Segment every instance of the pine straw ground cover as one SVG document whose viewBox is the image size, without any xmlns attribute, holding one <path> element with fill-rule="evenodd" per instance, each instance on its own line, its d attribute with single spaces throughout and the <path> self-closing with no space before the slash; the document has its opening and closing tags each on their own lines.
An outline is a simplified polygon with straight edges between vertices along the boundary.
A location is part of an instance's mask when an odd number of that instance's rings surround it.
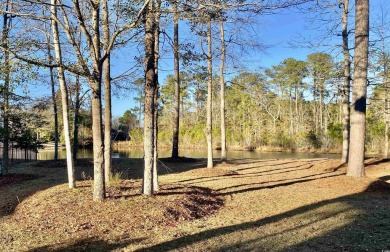
<svg viewBox="0 0 390 252">
<path fill-rule="evenodd" d="M 162 160 L 160 170 L 161 191 L 154 197 L 140 196 L 140 177 L 142 173 L 142 161 L 135 159 L 114 159 L 115 173 L 122 175 L 123 180 L 116 179 L 107 190 L 107 201 L 100 203 L 92 202 L 91 180 L 92 164 L 90 160 L 82 160 L 77 163 L 78 189 L 67 190 L 65 162 L 40 162 L 20 165 L 11 170 L 12 177 L 0 179 L 0 251 L 378 251 L 390 249 L 390 186 L 386 181 L 390 181 L 390 160 L 367 159 L 367 177 L 358 179 L 345 177 L 345 167 L 338 167 L 338 160 L 322 159 L 290 160 L 232 160 L 225 164 L 218 164 L 212 169 L 206 169 L 204 160 L 184 159 L 174 162 L 168 159 Z"/>
</svg>

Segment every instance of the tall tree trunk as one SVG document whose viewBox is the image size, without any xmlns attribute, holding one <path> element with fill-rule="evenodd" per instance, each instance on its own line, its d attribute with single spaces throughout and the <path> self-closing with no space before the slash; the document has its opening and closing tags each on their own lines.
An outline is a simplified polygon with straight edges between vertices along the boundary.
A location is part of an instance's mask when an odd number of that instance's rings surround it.
<svg viewBox="0 0 390 252">
<path fill-rule="evenodd" d="M 383 74 L 384 96 L 384 111 L 383 116 L 385 124 L 384 141 L 383 159 L 384 158 L 388 158 L 389 148 L 389 138 L 390 116 L 390 97 L 389 91 L 390 93 L 389 76 L 388 66 L 389 64 L 389 57 L 387 53 L 386 52 L 386 36 L 385 32 L 387 27 L 382 23 L 381 34 L 382 49 L 381 47 L 383 58 L 382 60 L 383 64 Z M 382 21 L 383 22 L 383 18 L 382 16 Z"/>
<path fill-rule="evenodd" d="M 180 86 L 179 63 L 179 35 L 178 26 L 179 14 L 177 8 L 177 1 L 174 1 L 173 5 L 174 19 L 174 38 L 173 42 L 174 58 L 174 74 L 175 88 L 174 86 L 175 94 L 175 101 L 174 124 L 173 131 L 172 150 L 172 158 L 178 158 L 179 154 L 179 138 L 180 104 Z"/>
<path fill-rule="evenodd" d="M 53 66 L 49 68 L 51 87 L 51 98 L 53 103 L 54 123 L 54 160 L 57 161 L 58 159 L 58 152 L 59 132 L 58 113 L 56 94 L 55 86 L 54 71 Z M 50 41 L 48 45 L 49 62 L 52 63 L 52 58 L 50 49 Z"/>
<path fill-rule="evenodd" d="M 385 124 L 384 141 L 384 147 L 383 156 L 384 158 L 388 158 L 389 148 L 389 134 L 390 114 L 390 109 L 389 90 L 389 86 L 387 76 L 385 79 L 385 99 L 384 103 L 385 108 L 384 113 Z"/>
<path fill-rule="evenodd" d="M 296 128 L 295 129 L 295 133 L 299 133 L 300 129 L 300 119 L 299 102 L 299 84 L 300 83 L 296 84 L 294 92 L 295 100 L 295 124 Z"/>
<path fill-rule="evenodd" d="M 102 120 L 101 87 L 101 83 L 95 74 L 95 77 L 90 77 L 89 81 L 92 93 L 91 101 L 92 123 L 93 150 L 94 172 L 93 201 L 101 201 L 104 199 L 105 195 L 104 170 L 104 154 L 103 133 Z"/>
<path fill-rule="evenodd" d="M 92 39 L 92 45 L 90 45 L 90 50 L 93 55 L 93 73 L 88 80 L 90 84 L 91 92 L 92 129 L 93 143 L 94 174 L 93 199 L 95 201 L 101 201 L 105 199 L 104 162 L 104 148 L 103 133 L 102 110 L 102 101 L 101 97 L 102 81 L 102 65 L 100 47 L 101 49 L 100 40 L 100 31 L 99 27 L 100 11 L 99 1 L 92 4 L 93 9 L 92 12 L 92 26 L 94 33 Z"/>
<path fill-rule="evenodd" d="M 51 96 L 53 104 L 54 122 L 54 160 L 57 161 L 58 159 L 58 152 L 59 132 L 58 113 L 56 94 L 55 85 L 53 66 L 49 68 L 50 73 L 51 89 Z"/>
<path fill-rule="evenodd" d="M 139 125 L 138 126 L 140 130 L 142 127 L 142 113 L 144 112 L 143 109 L 144 105 L 142 101 L 142 97 L 144 92 L 142 86 L 141 89 L 139 93 L 139 98 L 140 96 L 139 103 L 139 109 L 138 116 L 139 120 L 138 121 Z"/>
<path fill-rule="evenodd" d="M 153 173 L 153 188 L 155 192 L 159 191 L 158 172 L 158 116 L 158 110 L 159 88 L 158 70 L 159 60 L 159 49 L 160 23 L 161 9 L 160 11 L 161 5 L 161 0 L 156 0 L 156 9 L 155 16 L 156 20 L 155 24 L 156 24 L 154 32 L 155 43 L 154 48 L 155 60 L 154 58 L 155 75 L 156 87 L 154 103 L 155 103 L 154 120 L 154 152 Z"/>
<path fill-rule="evenodd" d="M 289 135 L 292 136 L 293 136 L 294 129 L 293 108 L 292 95 L 292 91 L 290 87 L 289 94 L 289 108 L 290 124 Z"/>
<path fill-rule="evenodd" d="M 227 158 L 226 149 L 226 128 L 225 121 L 226 117 L 225 106 L 225 84 L 224 73 L 225 65 L 226 49 L 224 33 L 224 22 L 223 17 L 221 17 L 220 22 L 220 31 L 221 49 L 221 53 L 220 74 L 220 101 L 221 105 L 220 105 L 221 134 L 221 159 L 222 163 L 226 163 Z"/>
<path fill-rule="evenodd" d="M 350 68 L 351 66 L 348 42 L 348 26 L 349 4 L 349 0 L 344 0 L 343 6 L 342 27 L 343 50 L 344 60 L 344 80 L 342 92 L 342 129 L 343 139 L 342 148 L 341 163 L 343 164 L 348 162 L 349 149 L 350 127 L 350 106 L 349 102 L 350 96 L 350 87 L 351 75 L 350 77 L 351 72 Z"/>
<path fill-rule="evenodd" d="M 57 161 L 58 159 L 58 151 L 59 133 L 58 112 L 56 95 L 55 82 L 54 71 L 54 67 L 49 67 L 50 80 L 51 88 L 51 97 L 53 105 L 54 126 L 54 160 Z M 47 45 L 48 60 L 49 64 L 52 64 L 54 60 L 51 51 L 51 47 L 50 32 L 45 22 L 46 41 Z"/>
<path fill-rule="evenodd" d="M 109 17 L 109 11 L 108 7 L 107 0 L 102 0 L 102 12 L 103 42 L 104 52 L 106 57 L 103 63 L 104 102 L 104 164 L 105 182 L 108 183 L 112 172 L 112 155 L 111 136 L 112 120 L 111 91 L 110 58 L 110 53 L 107 52 L 109 40 L 110 40 Z"/>
<path fill-rule="evenodd" d="M 80 76 L 78 75 L 76 75 L 76 81 L 75 100 L 74 116 L 73 141 L 73 157 L 74 163 L 77 159 L 77 154 L 79 142 L 78 138 L 79 124 L 79 120 L 80 100 Z"/>
<path fill-rule="evenodd" d="M 68 92 L 65 80 L 65 75 L 64 70 L 62 64 L 62 55 L 59 37 L 58 26 L 57 22 L 55 21 L 57 16 L 57 0 L 51 0 L 51 15 L 52 17 L 51 22 L 55 52 L 56 56 L 56 62 L 58 65 L 57 69 L 59 82 L 60 86 L 63 116 L 63 121 L 66 150 L 67 167 L 68 175 L 68 180 L 69 188 L 75 188 L 74 165 L 72 155 L 71 145 L 70 140 L 69 119 L 68 110 L 69 112 L 68 103 Z"/>
<path fill-rule="evenodd" d="M 323 132 L 324 128 L 323 117 L 323 112 L 324 108 L 323 104 L 324 104 L 323 98 L 324 84 L 321 80 L 321 82 L 319 88 L 319 120 L 321 132 Z"/>
<path fill-rule="evenodd" d="M 317 83 L 316 78 L 314 78 L 313 83 L 313 112 L 314 128 L 314 132 L 317 136 L 318 132 L 318 123 L 317 106 L 317 102 L 316 98 L 318 90 L 317 89 Z"/>
<path fill-rule="evenodd" d="M 211 18 L 209 15 L 208 19 L 207 28 L 207 44 L 208 48 L 207 59 L 208 70 L 207 93 L 207 116 L 206 131 L 207 147 L 208 153 L 207 168 L 212 168 L 213 166 L 213 159 L 212 136 L 212 86 L 213 82 L 212 71 L 212 49 L 211 26 Z"/>
<path fill-rule="evenodd" d="M 155 37 L 154 33 L 155 29 L 154 6 L 154 0 L 148 2 L 148 6 L 146 10 L 145 33 L 145 37 L 144 41 L 145 45 L 145 86 L 144 131 L 144 167 L 143 190 L 143 195 L 150 195 L 154 194 L 153 181 L 154 146 L 154 115 L 155 105 L 154 103 L 156 87 L 155 72 Z"/>
<path fill-rule="evenodd" d="M 11 66 L 10 61 L 10 56 L 8 50 L 5 50 L 4 55 L 4 64 L 5 62 L 4 71 L 4 77 L 3 98 L 4 102 L 3 107 L 3 160 L 3 166 L 1 170 L 2 175 L 7 175 L 9 168 L 8 169 L 9 163 L 9 96 L 10 74 L 10 70 Z M 4 48 L 8 48 L 8 38 L 10 26 L 11 18 L 6 12 L 3 16 L 3 24 L 2 37 L 3 35 L 2 43 Z M 8 0 L 6 2 L 6 11 L 10 10 L 10 4 Z"/>
<path fill-rule="evenodd" d="M 101 82 L 95 77 L 96 78 L 90 77 L 89 81 L 92 93 L 91 105 L 92 117 L 92 130 L 93 144 L 94 176 L 93 199 L 95 201 L 102 201 L 105 197 L 104 169 L 104 154 L 103 133 L 102 120 L 101 87 Z"/>
<path fill-rule="evenodd" d="M 348 176 L 359 177 L 365 176 L 364 164 L 365 148 L 366 116 L 366 103 L 367 81 L 368 55 L 369 25 L 369 0 L 356 0 L 355 9 L 356 12 L 355 17 L 355 37 L 354 78 L 353 91 L 351 115 L 350 144 L 350 152 L 347 173 Z"/>
</svg>

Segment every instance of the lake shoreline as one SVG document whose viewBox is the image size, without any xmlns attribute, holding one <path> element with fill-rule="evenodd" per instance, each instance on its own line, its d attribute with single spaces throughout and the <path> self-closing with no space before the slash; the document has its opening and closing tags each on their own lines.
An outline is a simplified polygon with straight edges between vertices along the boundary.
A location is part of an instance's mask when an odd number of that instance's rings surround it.
<svg viewBox="0 0 390 252">
<path fill-rule="evenodd" d="M 341 150 L 338 148 L 323 149 L 307 148 L 296 148 L 298 149 L 291 148 L 268 146 L 253 147 L 249 147 L 234 145 L 227 148 L 227 152 L 240 153 L 238 152 L 247 153 L 274 153 L 307 154 L 341 155 Z M 143 146 L 138 144 L 133 144 L 128 141 L 119 142 L 113 143 L 112 147 L 113 153 L 118 153 L 143 150 Z M 179 146 L 179 151 L 183 153 L 199 152 L 203 152 L 206 148 L 203 146 Z M 54 144 L 45 144 L 43 148 L 38 148 L 38 153 L 43 152 L 54 151 Z M 159 151 L 163 153 L 167 153 L 171 151 L 171 147 L 166 145 L 159 145 Z M 367 157 L 380 157 L 382 154 L 375 152 L 366 152 Z M 86 152 L 93 150 L 90 148 L 84 148 L 80 147 L 79 150 L 81 152 Z M 65 146 L 60 144 L 59 151 L 65 151 Z M 216 146 L 213 150 L 217 153 L 220 151 L 220 147 Z M 337 158 L 336 156 L 332 158 Z"/>
</svg>

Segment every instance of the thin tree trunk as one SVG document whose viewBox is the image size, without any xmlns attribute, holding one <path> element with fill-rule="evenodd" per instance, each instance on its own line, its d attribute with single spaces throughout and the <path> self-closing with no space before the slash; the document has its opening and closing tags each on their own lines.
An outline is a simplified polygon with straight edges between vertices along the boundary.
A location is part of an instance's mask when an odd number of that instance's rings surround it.
<svg viewBox="0 0 390 252">
<path fill-rule="evenodd" d="M 58 26 L 57 22 L 55 21 L 57 16 L 57 0 L 51 0 L 51 16 L 53 17 L 51 20 L 52 31 L 53 35 L 53 39 L 56 57 L 56 61 L 59 66 L 57 68 L 58 76 L 60 87 L 62 104 L 64 132 L 66 149 L 67 168 L 68 172 L 68 180 L 69 188 L 76 188 L 74 173 L 74 167 L 70 139 L 69 120 L 68 109 L 69 111 L 68 104 L 68 92 L 65 80 L 64 70 L 62 66 L 62 55 L 59 37 Z"/>
<path fill-rule="evenodd" d="M 207 85 L 208 89 L 207 98 L 207 116 L 206 131 L 207 147 L 208 153 L 207 168 L 212 168 L 213 166 L 213 158 L 212 137 L 212 86 L 213 82 L 212 75 L 212 48 L 211 27 L 211 17 L 208 18 L 207 29 L 207 41 L 208 51 L 207 55 L 208 71 L 208 80 Z"/>
<path fill-rule="evenodd" d="M 319 87 L 319 120 L 321 132 L 324 130 L 323 115 L 323 97 L 324 83 L 321 83 Z"/>
<path fill-rule="evenodd" d="M 350 82 L 351 78 L 350 73 L 351 72 L 350 68 L 351 66 L 348 42 L 348 24 L 349 4 L 349 0 L 344 0 L 343 6 L 342 29 L 343 46 L 344 64 L 344 82 L 342 92 L 342 128 L 343 140 L 342 147 L 341 164 L 348 163 L 349 149 L 350 127 L 350 106 L 349 102 L 350 96 Z"/>
<path fill-rule="evenodd" d="M 389 131 L 390 117 L 389 119 L 390 113 L 390 105 L 389 90 L 390 92 L 389 85 L 389 76 L 388 78 L 389 73 L 388 69 L 389 59 L 388 55 L 386 52 L 386 36 L 385 31 L 387 27 L 383 24 L 382 23 L 381 32 L 382 50 L 383 60 L 382 58 L 383 64 L 383 73 L 384 95 L 384 112 L 383 116 L 385 124 L 384 141 L 383 159 L 384 158 L 388 158 L 389 148 Z"/>
<path fill-rule="evenodd" d="M 317 86 L 317 82 L 315 78 L 314 77 L 313 84 L 313 112 L 314 128 L 314 132 L 317 136 L 318 132 L 318 123 L 317 106 L 316 96 Z"/>
<path fill-rule="evenodd" d="M 156 0 L 156 7 L 155 18 L 156 18 L 154 34 L 155 41 L 154 48 L 155 61 L 154 65 L 155 69 L 155 78 L 156 84 L 155 82 L 156 87 L 154 103 L 155 103 L 154 120 L 154 152 L 153 173 L 153 188 L 155 192 L 159 191 L 158 172 L 158 116 L 158 110 L 159 88 L 158 71 L 159 55 L 159 43 L 160 29 L 159 31 L 160 25 L 160 18 L 161 14 L 160 12 L 161 4 L 161 0 Z"/>
<path fill-rule="evenodd" d="M 58 159 L 58 152 L 59 132 L 58 113 L 58 112 L 56 95 L 55 84 L 53 67 L 50 67 L 49 70 L 50 74 L 51 88 L 51 96 L 53 104 L 54 120 L 54 160 L 57 161 Z M 51 59 L 50 63 L 52 61 Z M 50 46 L 49 44 L 49 46 L 48 49 Z M 49 53 L 50 55 L 50 50 Z"/>
<path fill-rule="evenodd" d="M 8 50 L 5 50 L 4 55 L 4 64 L 5 62 L 4 71 L 4 76 L 3 97 L 4 101 L 3 108 L 3 158 L 2 163 L 3 161 L 3 166 L 1 170 L 3 176 L 8 174 L 9 158 L 9 100 L 9 96 L 10 74 L 10 70 L 11 66 L 10 61 L 10 56 Z M 6 12 L 3 16 L 3 28 L 2 33 L 3 37 L 2 42 L 4 48 L 8 48 L 8 39 L 11 17 Z M 10 4 L 8 0 L 6 2 L 6 11 L 10 10 Z"/>
<path fill-rule="evenodd" d="M 384 145 L 384 149 L 383 156 L 384 158 L 388 158 L 389 146 L 389 121 L 390 120 L 386 119 L 385 128 Z M 388 116 L 389 115 L 385 116 L 388 117 Z"/>
<path fill-rule="evenodd" d="M 220 105 L 221 134 L 221 159 L 222 163 L 226 163 L 227 158 L 226 149 L 227 144 L 226 143 L 226 128 L 225 121 L 226 117 L 225 104 L 225 84 L 224 73 L 225 65 L 226 49 L 224 33 L 224 25 L 223 16 L 220 20 L 220 31 L 221 49 L 221 53 L 220 74 L 220 101 L 221 105 Z"/>
<path fill-rule="evenodd" d="M 365 176 L 364 164 L 365 148 L 366 116 L 366 104 L 367 82 L 368 54 L 369 26 L 369 0 L 356 0 L 355 8 L 356 12 L 355 17 L 355 48 L 354 67 L 355 65 L 353 91 L 351 115 L 350 147 L 350 152 L 347 173 L 348 176 L 359 177 Z"/>
<path fill-rule="evenodd" d="M 75 102 L 74 118 L 73 139 L 73 157 L 74 163 L 77 159 L 77 154 L 79 142 L 78 139 L 79 124 L 79 120 L 80 100 L 80 79 L 79 75 L 76 75 L 76 83 Z"/>
<path fill-rule="evenodd" d="M 104 170 L 104 156 L 103 131 L 102 123 L 101 92 L 101 85 L 99 81 L 94 78 L 89 78 L 92 94 L 91 104 L 92 118 L 92 128 L 93 146 L 94 174 L 93 201 L 101 201 L 104 199 L 105 195 Z"/>
<path fill-rule="evenodd" d="M 142 88 L 142 86 L 140 92 L 139 98 L 140 96 L 139 103 L 139 115 L 138 113 L 139 120 L 139 124 L 138 126 L 140 130 L 142 127 L 142 115 L 143 111 L 142 106 L 143 105 L 145 104 L 142 104 L 142 98 L 144 90 L 143 92 Z"/>
<path fill-rule="evenodd" d="M 293 111 L 293 107 L 292 103 L 293 105 L 292 98 L 292 91 L 290 87 L 289 94 L 289 108 L 290 122 L 290 126 L 289 135 L 292 136 L 293 136 L 294 128 Z"/>
<path fill-rule="evenodd" d="M 385 105 L 385 109 L 384 113 L 385 123 L 384 142 L 384 147 L 383 156 L 384 158 L 388 158 L 389 148 L 389 127 L 390 121 L 389 114 L 390 110 L 389 91 L 388 87 L 387 78 L 385 80 L 385 102 L 384 100 Z"/>
<path fill-rule="evenodd" d="M 149 1 L 146 12 L 145 31 L 145 37 L 144 41 L 145 45 L 145 88 L 144 131 L 144 167 L 143 190 L 143 195 L 151 195 L 154 193 L 153 184 L 153 174 L 154 152 L 154 113 L 155 107 L 154 103 L 156 86 L 155 73 L 155 51 L 154 53 L 155 45 L 154 31 L 155 27 L 154 9 L 154 5 L 153 1 Z"/>
<path fill-rule="evenodd" d="M 90 45 L 91 51 L 93 54 L 93 74 L 89 77 L 89 81 L 91 89 L 91 93 L 92 129 L 93 143 L 94 175 L 93 198 L 94 201 L 101 201 L 105 199 L 104 162 L 104 148 L 103 133 L 102 110 L 101 88 L 102 80 L 102 65 L 100 61 L 101 58 L 100 47 L 99 13 L 99 4 L 94 2 L 92 13 L 92 25 L 94 32 L 92 39 L 92 45 Z"/>
<path fill-rule="evenodd" d="M 58 112 L 56 94 L 55 86 L 54 67 L 49 67 L 50 80 L 51 88 L 51 97 L 53 105 L 54 126 L 54 160 L 57 161 L 58 159 L 58 149 L 59 135 Z M 46 41 L 47 43 L 47 49 L 49 65 L 53 63 L 53 57 L 51 51 L 51 47 L 50 34 L 45 22 Z"/>
<path fill-rule="evenodd" d="M 298 91 L 299 93 L 298 86 L 300 84 L 296 84 L 295 91 L 294 89 L 295 101 L 295 124 L 296 128 L 295 129 L 295 133 L 298 133 L 300 131 L 299 127 L 300 123 L 299 119 L 300 117 L 299 113 L 298 100 Z"/>
<path fill-rule="evenodd" d="M 103 63 L 104 103 L 104 151 L 104 164 L 105 182 L 108 183 L 112 172 L 112 149 L 111 142 L 112 144 L 111 135 L 112 121 L 111 90 L 110 59 L 110 55 L 107 51 L 110 38 L 109 21 L 109 11 L 108 7 L 107 0 L 102 0 L 102 23 L 103 31 L 104 49 L 104 53 L 107 54 L 105 59 Z"/>
<path fill-rule="evenodd" d="M 175 0 L 173 4 L 174 20 L 174 38 L 173 42 L 174 58 L 174 70 L 175 92 L 174 125 L 173 129 L 172 152 L 172 158 L 178 158 L 179 154 L 179 138 L 180 104 L 180 86 L 179 63 L 179 35 L 178 26 L 179 14 L 177 8 L 177 3 Z"/>
</svg>

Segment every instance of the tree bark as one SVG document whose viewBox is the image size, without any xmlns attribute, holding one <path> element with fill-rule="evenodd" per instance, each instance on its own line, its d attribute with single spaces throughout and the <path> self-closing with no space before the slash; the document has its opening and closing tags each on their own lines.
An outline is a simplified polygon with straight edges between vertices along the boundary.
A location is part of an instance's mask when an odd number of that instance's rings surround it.
<svg viewBox="0 0 390 252">
<path fill-rule="evenodd" d="M 104 169 L 104 152 L 102 119 L 101 96 L 101 85 L 98 79 L 91 77 L 89 81 L 92 93 L 91 101 L 92 121 L 93 150 L 94 162 L 94 175 L 93 198 L 94 201 L 102 201 L 105 197 Z"/>
<path fill-rule="evenodd" d="M 350 127 L 350 106 L 349 102 L 350 96 L 350 85 L 351 75 L 350 77 L 351 72 L 350 68 L 351 66 L 349 50 L 348 41 L 348 24 L 349 4 L 349 0 L 344 0 L 343 6 L 342 27 L 343 51 L 344 59 L 343 64 L 344 62 L 344 80 L 342 92 L 342 131 L 343 139 L 342 146 L 341 165 L 348 162 L 349 149 Z"/>
<path fill-rule="evenodd" d="M 62 106 L 64 131 L 66 150 L 67 167 L 68 175 L 68 180 L 69 188 L 76 188 L 74 173 L 74 166 L 71 147 L 70 138 L 69 122 L 68 94 L 67 86 L 66 86 L 64 70 L 62 66 L 62 55 L 59 37 L 58 25 L 56 21 L 57 13 L 57 0 L 51 0 L 51 15 L 52 17 L 51 22 L 55 52 L 56 56 L 56 61 L 59 66 L 57 68 L 59 82 L 60 86 Z"/>
<path fill-rule="evenodd" d="M 104 96 L 104 164 L 105 182 L 108 183 L 112 172 L 112 142 L 111 138 L 112 118 L 111 93 L 110 55 L 108 51 L 108 44 L 110 39 L 109 18 L 109 11 L 108 7 L 107 0 L 102 0 L 102 16 L 103 38 L 103 42 L 104 52 L 106 57 L 103 63 L 103 74 Z"/>
<path fill-rule="evenodd" d="M 3 151 L 2 170 L 1 168 L 2 175 L 7 175 L 9 168 L 8 169 L 9 163 L 9 96 L 10 74 L 10 70 L 11 66 L 10 61 L 10 56 L 8 50 L 5 50 L 4 55 L 4 64 L 5 62 L 4 71 L 4 78 L 3 97 L 4 101 L 3 108 Z M 4 12 L 3 16 L 2 43 L 4 48 L 8 48 L 8 39 L 10 24 L 11 16 Z M 10 10 L 10 4 L 8 0 L 6 2 L 6 11 Z"/>
<path fill-rule="evenodd" d="M 212 71 L 212 49 L 211 26 L 211 18 L 209 15 L 208 19 L 207 28 L 207 45 L 208 49 L 207 56 L 208 74 L 207 72 L 208 77 L 207 86 L 207 112 L 206 133 L 207 145 L 208 155 L 207 164 L 207 168 L 213 168 L 213 162 L 212 133 L 212 86 L 213 82 Z"/>
<path fill-rule="evenodd" d="M 369 0 L 357 0 L 355 6 L 355 36 L 354 79 L 351 115 L 350 146 L 349 144 L 350 152 L 347 173 L 348 176 L 359 177 L 365 176 L 364 164 L 365 148 L 366 116 L 366 103 L 367 81 L 368 53 L 369 27 Z"/>
<path fill-rule="evenodd" d="M 154 6 L 153 1 L 149 1 L 148 6 L 146 10 L 145 33 L 144 44 L 145 42 L 145 80 L 144 125 L 144 167 L 143 190 L 143 195 L 153 195 L 154 191 L 153 184 L 153 174 L 154 152 L 154 115 L 155 105 L 154 103 L 156 87 L 155 72 L 155 37 L 154 33 L 155 29 Z"/>
<path fill-rule="evenodd" d="M 173 137 L 172 144 L 172 153 L 171 158 L 177 159 L 179 155 L 179 135 L 180 113 L 180 86 L 179 63 L 179 35 L 178 26 L 179 14 L 177 8 L 177 1 L 174 1 L 173 5 L 174 25 L 174 37 L 173 41 L 174 59 L 174 77 L 175 85 L 174 89 L 175 93 L 175 97 L 174 118 Z"/>
<path fill-rule="evenodd" d="M 90 46 L 90 51 L 93 56 L 93 72 L 88 80 L 90 84 L 91 92 L 92 129 L 93 143 L 94 171 L 93 201 L 101 201 L 105 199 L 104 166 L 104 150 L 102 112 L 101 86 L 102 80 L 102 67 L 100 47 L 99 11 L 100 13 L 99 5 L 99 1 L 95 2 L 91 1 L 92 5 L 92 28 L 94 32 Z"/>
<path fill-rule="evenodd" d="M 153 188 L 155 192 L 159 191 L 158 170 L 158 129 L 159 131 L 158 124 L 158 111 L 159 89 L 158 69 L 159 61 L 159 40 L 160 32 L 159 27 L 160 29 L 161 4 L 161 0 L 156 0 L 156 6 L 155 19 L 156 17 L 154 35 L 155 40 L 154 47 L 155 63 L 154 61 L 156 87 L 154 103 L 155 103 L 154 120 L 154 151 L 153 174 Z"/>
<path fill-rule="evenodd" d="M 225 66 L 226 48 L 224 32 L 224 23 L 223 16 L 220 20 L 220 31 L 221 49 L 221 53 L 220 74 L 220 101 L 221 105 L 220 105 L 221 134 L 221 159 L 222 163 L 226 163 L 227 158 L 226 149 L 227 144 L 226 143 L 226 128 L 225 121 L 226 117 L 225 104 L 225 85 L 224 72 Z"/>
</svg>

